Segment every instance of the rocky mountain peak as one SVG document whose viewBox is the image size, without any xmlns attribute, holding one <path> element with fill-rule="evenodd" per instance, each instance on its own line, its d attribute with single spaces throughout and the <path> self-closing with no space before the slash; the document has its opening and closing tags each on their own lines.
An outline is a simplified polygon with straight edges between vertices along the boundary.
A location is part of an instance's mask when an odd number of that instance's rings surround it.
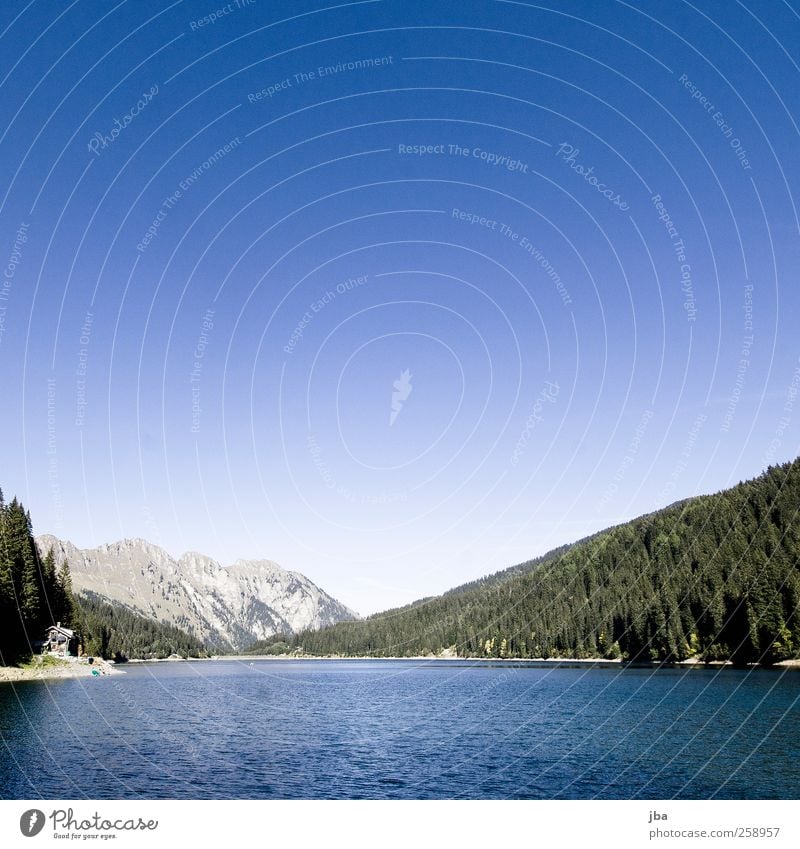
<svg viewBox="0 0 800 849">
<path fill-rule="evenodd" d="M 208 556 L 194 551 L 185 553 L 177 560 L 160 547 L 140 538 L 130 538 L 84 550 L 51 535 L 42 535 L 35 539 L 43 555 L 52 547 L 58 561 L 68 560 L 75 592 L 93 594 L 161 622 L 174 625 L 220 650 L 245 648 L 254 641 L 266 639 L 277 634 L 291 634 L 310 628 L 317 628 L 358 617 L 352 611 L 330 596 L 301 573 L 287 571 L 271 560 L 238 560 L 227 568 Z"/>
</svg>

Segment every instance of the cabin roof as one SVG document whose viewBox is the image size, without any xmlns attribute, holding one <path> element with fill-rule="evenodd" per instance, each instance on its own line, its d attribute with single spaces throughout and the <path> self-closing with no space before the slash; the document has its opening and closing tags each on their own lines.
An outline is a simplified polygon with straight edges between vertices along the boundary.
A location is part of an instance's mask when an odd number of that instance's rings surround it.
<svg viewBox="0 0 800 849">
<path fill-rule="evenodd" d="M 74 638 L 76 635 L 74 631 L 70 629 L 57 625 L 51 625 L 46 629 L 48 633 L 54 630 L 64 635 L 69 638 Z"/>
</svg>

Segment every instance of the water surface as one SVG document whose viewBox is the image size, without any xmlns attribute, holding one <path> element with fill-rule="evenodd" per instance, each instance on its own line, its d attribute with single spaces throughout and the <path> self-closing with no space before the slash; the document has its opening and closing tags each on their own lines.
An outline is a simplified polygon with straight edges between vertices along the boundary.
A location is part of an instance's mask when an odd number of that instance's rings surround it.
<svg viewBox="0 0 800 849">
<path fill-rule="evenodd" d="M 0 794 L 4 798 L 600 798 L 798 798 L 800 794 L 800 673 L 793 671 L 712 669 L 589 669 L 539 668 L 440 661 L 276 661 L 217 661 L 128 665 L 120 676 L 0 685 Z"/>
</svg>

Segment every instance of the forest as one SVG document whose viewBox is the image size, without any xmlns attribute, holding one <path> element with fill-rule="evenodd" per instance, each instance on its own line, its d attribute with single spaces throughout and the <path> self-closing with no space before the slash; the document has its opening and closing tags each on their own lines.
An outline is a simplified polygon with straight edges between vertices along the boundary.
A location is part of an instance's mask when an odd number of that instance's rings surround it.
<svg viewBox="0 0 800 849">
<path fill-rule="evenodd" d="M 185 656 L 203 656 L 207 653 L 201 643 L 176 628 L 147 619 L 118 605 L 111 605 L 96 597 L 73 594 L 68 563 L 57 564 L 53 552 L 39 552 L 33 537 L 30 515 L 16 498 L 6 505 L 0 490 L 0 664 L 11 665 L 30 657 L 48 625 L 60 622 L 80 634 L 85 654 L 119 660 L 134 658 L 162 658 L 174 654 Z"/>
<path fill-rule="evenodd" d="M 137 659 L 157 659 L 175 655 L 183 657 L 205 657 L 209 654 L 202 644 L 179 628 L 143 617 L 119 605 L 110 604 L 100 597 L 88 593 L 77 596 L 78 615 L 75 629 L 85 637 L 84 650 L 86 654 L 118 660 Z"/>
<path fill-rule="evenodd" d="M 505 658 L 602 658 L 669 663 L 689 659 L 770 664 L 800 656 L 800 565 L 800 459 L 770 468 L 759 477 L 714 495 L 695 497 L 615 527 L 526 563 L 431 598 L 352 622 L 344 622 L 317 632 L 307 631 L 292 638 L 293 649 L 314 655 L 391 656 L 426 656 L 449 650 L 462 657 Z"/>
<path fill-rule="evenodd" d="M 402 608 L 294 636 L 277 636 L 251 646 L 251 653 L 392 657 L 430 656 L 447 650 L 461 657 L 502 658 L 598 658 L 656 662 L 696 660 L 770 664 L 800 657 L 800 459 L 770 468 L 759 477 L 713 495 L 695 497 L 557 549 L 535 559 Z M 67 562 L 57 564 L 52 552 L 39 552 L 33 539 L 30 516 L 16 498 L 6 505 L 0 491 L 0 662 L 8 664 L 28 655 L 48 624 L 60 621 L 81 633 L 85 653 L 115 659 L 206 655 L 204 646 L 177 628 L 160 624 L 96 597 L 73 595 Z"/>
</svg>

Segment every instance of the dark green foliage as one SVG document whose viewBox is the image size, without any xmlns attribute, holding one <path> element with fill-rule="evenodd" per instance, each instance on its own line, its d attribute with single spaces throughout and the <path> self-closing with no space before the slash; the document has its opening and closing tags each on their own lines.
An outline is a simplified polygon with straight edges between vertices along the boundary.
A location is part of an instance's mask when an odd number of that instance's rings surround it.
<svg viewBox="0 0 800 849">
<path fill-rule="evenodd" d="M 47 568 L 42 564 L 32 535 L 30 516 L 15 497 L 9 504 L 5 504 L 0 492 L 0 662 L 9 663 L 30 653 L 33 642 L 41 639 L 43 629 L 50 624 L 50 601 L 56 593 L 57 580 L 50 561 Z"/>
<path fill-rule="evenodd" d="M 55 622 L 59 621 L 71 623 L 76 623 L 76 603 L 72 591 L 72 583 L 68 563 L 64 560 L 58 570 L 56 576 L 52 615 Z"/>
<path fill-rule="evenodd" d="M 291 644 L 291 638 L 285 635 L 279 634 L 263 640 L 259 640 L 251 644 L 242 654 L 259 655 L 282 655 L 291 653 L 294 649 Z"/>
<path fill-rule="evenodd" d="M 203 645 L 178 628 L 147 619 L 119 605 L 111 605 L 93 594 L 75 596 L 78 623 L 77 628 L 84 638 L 84 654 L 117 660 L 138 659 L 155 659 L 178 655 L 182 657 L 205 657 L 207 653 Z"/>
<path fill-rule="evenodd" d="M 769 663 L 800 656 L 800 459 L 769 470 L 763 476 L 718 494 L 690 499 L 553 552 L 538 559 L 433 598 L 354 622 L 344 622 L 317 632 L 306 632 L 294 638 L 294 645 L 308 653 L 324 655 L 407 656 L 425 655 L 451 648 L 464 657 L 623 658 L 629 660 L 675 661 L 693 658 Z"/>
<path fill-rule="evenodd" d="M 42 556 L 33 540 L 30 516 L 16 499 L 6 505 L 0 492 L 0 663 L 12 664 L 30 655 L 48 626 L 59 622 L 76 630 L 83 640 L 85 653 L 104 657 L 129 658 L 158 658 L 176 654 L 183 656 L 202 656 L 206 652 L 201 643 L 176 628 L 150 621 L 121 607 L 109 605 L 96 598 L 73 597 L 70 573 L 66 561 L 57 566 L 52 549 Z"/>
</svg>

